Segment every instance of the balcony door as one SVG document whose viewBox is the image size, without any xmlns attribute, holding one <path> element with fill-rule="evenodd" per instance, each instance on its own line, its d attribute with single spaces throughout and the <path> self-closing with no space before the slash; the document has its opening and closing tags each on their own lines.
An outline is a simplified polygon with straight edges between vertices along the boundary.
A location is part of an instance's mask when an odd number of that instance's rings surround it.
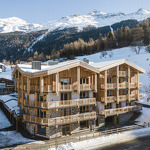
<svg viewBox="0 0 150 150">
<path fill-rule="evenodd" d="M 68 105 L 71 103 L 69 102 L 68 101 L 69 99 L 70 101 L 72 96 L 70 92 L 67 93 L 61 93 L 61 100 L 63 105 Z M 65 108 L 61 109 L 61 116 L 65 116 L 72 115 L 72 108 Z"/>
<path fill-rule="evenodd" d="M 66 125 L 62 125 L 61 128 L 62 136 L 66 136 L 71 134 L 71 124 L 64 124 Z M 72 93 L 67 92 L 69 93 L 61 93 L 61 101 L 63 101 L 63 104 L 69 105 L 69 102 L 68 104 L 67 100 L 71 100 L 72 95 L 70 94 Z M 61 116 L 67 116 L 72 115 L 72 108 L 65 108 L 61 109 Z M 66 104 L 65 102 L 66 100 Z"/>
<path fill-rule="evenodd" d="M 64 124 L 66 125 L 62 125 L 61 128 L 62 132 L 62 136 L 66 136 L 71 134 L 71 124 Z"/>
</svg>

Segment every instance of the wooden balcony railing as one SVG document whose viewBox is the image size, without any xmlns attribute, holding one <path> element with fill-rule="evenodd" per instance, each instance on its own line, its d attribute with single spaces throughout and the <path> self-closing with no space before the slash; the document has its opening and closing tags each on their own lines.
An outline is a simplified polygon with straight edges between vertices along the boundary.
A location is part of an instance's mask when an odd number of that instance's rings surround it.
<svg viewBox="0 0 150 150">
<path fill-rule="evenodd" d="M 63 91 L 73 91 L 74 89 L 73 90 L 73 85 L 71 84 L 69 85 L 60 85 L 60 89 L 58 90 Z"/>
<path fill-rule="evenodd" d="M 122 77 L 126 77 L 128 74 L 128 72 L 126 71 L 119 71 L 119 76 Z"/>
<path fill-rule="evenodd" d="M 95 87 L 91 84 L 80 84 L 80 90 L 93 90 L 94 88 L 92 87 Z"/>
<path fill-rule="evenodd" d="M 128 87 L 128 83 L 124 82 L 126 83 L 119 83 L 119 88 L 127 88 Z"/>
<path fill-rule="evenodd" d="M 25 107 L 29 107 L 45 109 L 54 109 L 63 108 L 77 106 L 93 105 L 96 105 L 96 98 L 87 98 L 85 99 L 68 100 L 61 101 L 51 102 L 37 102 L 26 100 L 24 100 L 24 105 Z"/>
<path fill-rule="evenodd" d="M 142 88 L 142 83 L 139 83 L 139 88 Z"/>
<path fill-rule="evenodd" d="M 143 97 L 143 95 L 141 94 L 139 94 L 139 99 L 142 99 Z"/>
<path fill-rule="evenodd" d="M 142 109 L 142 106 L 129 106 L 125 107 L 112 109 L 108 109 L 104 110 L 101 111 L 101 115 L 105 117 L 105 119 L 108 115 L 109 116 L 117 115 L 125 113 L 132 111 L 137 111 Z"/>
<path fill-rule="evenodd" d="M 87 112 L 89 113 L 85 113 L 74 115 L 66 116 L 54 118 L 43 118 L 26 115 L 23 115 L 23 119 L 26 123 L 27 122 L 38 124 L 47 126 L 51 126 L 65 124 L 74 122 L 87 120 L 91 120 L 96 118 L 96 112 Z"/>
<path fill-rule="evenodd" d="M 116 96 L 108 96 L 107 99 L 108 104 L 109 102 L 113 102 L 117 100 Z M 102 102 L 105 102 L 105 98 L 103 96 L 101 99 Z"/>
<path fill-rule="evenodd" d="M 120 101 L 125 100 L 129 99 L 128 98 L 128 95 L 120 95 L 119 98 Z"/>
</svg>

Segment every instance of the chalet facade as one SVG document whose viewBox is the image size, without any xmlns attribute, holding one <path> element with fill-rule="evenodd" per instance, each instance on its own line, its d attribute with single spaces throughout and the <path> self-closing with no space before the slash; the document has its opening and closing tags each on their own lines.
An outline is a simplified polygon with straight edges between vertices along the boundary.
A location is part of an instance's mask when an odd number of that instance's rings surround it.
<svg viewBox="0 0 150 150">
<path fill-rule="evenodd" d="M 60 63 L 52 63 L 48 65 L 43 65 L 39 62 L 34 62 L 31 64 L 18 64 L 13 73 L 15 80 L 15 89 L 18 93 L 18 105 L 24 110 L 23 119 L 26 129 L 32 134 L 39 135 L 50 138 L 54 138 L 60 136 L 65 136 L 85 130 L 93 130 L 110 122 L 116 124 L 127 120 L 132 117 L 133 111 L 137 111 L 141 108 L 135 105 L 135 101 L 137 101 L 142 97 L 139 93 L 139 88 L 142 86 L 139 82 L 139 73 L 144 73 L 143 69 L 133 64 L 126 60 L 121 60 L 102 63 L 94 63 L 90 64 L 77 60 L 73 60 Z"/>
</svg>

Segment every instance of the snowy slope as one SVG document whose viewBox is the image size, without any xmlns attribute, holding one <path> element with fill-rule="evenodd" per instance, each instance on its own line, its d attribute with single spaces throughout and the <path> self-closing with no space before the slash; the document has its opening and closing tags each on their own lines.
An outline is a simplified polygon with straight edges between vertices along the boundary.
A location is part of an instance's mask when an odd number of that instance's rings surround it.
<svg viewBox="0 0 150 150">
<path fill-rule="evenodd" d="M 150 11 L 145 9 L 142 9 L 142 8 L 137 11 L 129 14 L 121 13 L 123 12 L 115 13 L 107 13 L 95 10 L 94 10 L 88 14 L 84 15 L 76 14 L 77 15 L 65 16 L 58 20 L 50 21 L 46 23 L 39 25 L 41 24 L 35 24 L 29 23 L 23 20 L 16 17 L 8 18 L 4 19 L 0 19 L 0 33 L 15 32 L 15 31 L 28 32 L 40 30 L 49 29 L 49 31 L 52 31 L 56 29 L 62 29 L 72 27 L 78 27 L 78 30 L 82 30 L 85 27 L 89 26 L 100 27 L 114 24 L 115 23 L 125 20 L 131 19 L 135 19 L 139 21 L 141 21 L 150 17 Z"/>
<path fill-rule="evenodd" d="M 10 17 L 12 18 L 0 19 L 0 33 L 14 32 L 18 31 L 23 32 L 29 32 L 35 30 L 40 30 L 38 29 L 42 27 L 42 25 L 36 24 L 32 24 L 25 21 L 16 17 Z"/>
</svg>

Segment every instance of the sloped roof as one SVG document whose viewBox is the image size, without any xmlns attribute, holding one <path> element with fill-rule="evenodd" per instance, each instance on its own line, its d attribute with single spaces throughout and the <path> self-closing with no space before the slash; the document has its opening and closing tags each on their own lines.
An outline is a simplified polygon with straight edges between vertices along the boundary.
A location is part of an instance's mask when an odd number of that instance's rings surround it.
<svg viewBox="0 0 150 150">
<path fill-rule="evenodd" d="M 100 71 L 103 71 L 111 68 L 122 64 L 126 64 L 136 69 L 141 73 L 145 73 L 145 70 L 142 68 L 136 65 L 125 59 L 122 59 L 118 60 L 108 61 L 96 63 L 90 63 L 90 65 L 96 68 Z"/>
<path fill-rule="evenodd" d="M 84 68 L 88 69 L 96 73 L 99 73 L 99 71 L 94 67 L 82 61 L 75 59 L 76 60 L 64 61 L 66 62 L 61 62 L 55 65 L 41 65 L 41 70 L 32 69 L 32 65 L 20 64 L 19 63 L 13 73 L 14 75 L 14 72 L 18 69 L 22 74 L 23 72 L 26 76 L 33 77 L 37 77 L 43 75 L 43 73 L 46 73 L 47 75 L 56 73 L 64 70 L 73 68 L 79 66 L 83 67 Z"/>
</svg>

